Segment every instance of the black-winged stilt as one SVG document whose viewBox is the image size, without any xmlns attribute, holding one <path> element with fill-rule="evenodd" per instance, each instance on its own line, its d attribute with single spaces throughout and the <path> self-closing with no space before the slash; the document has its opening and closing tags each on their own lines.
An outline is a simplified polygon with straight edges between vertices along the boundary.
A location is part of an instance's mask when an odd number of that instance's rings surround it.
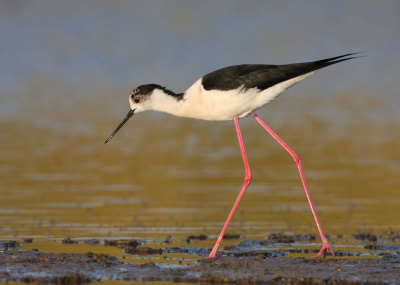
<svg viewBox="0 0 400 285">
<path fill-rule="evenodd" d="M 166 112 L 176 116 L 215 121 L 234 120 L 236 130 L 245 170 L 244 183 L 216 242 L 209 256 L 211 258 L 215 257 L 220 244 L 231 220 L 243 196 L 251 181 L 252 177 L 243 141 L 239 123 L 239 119 L 252 115 L 255 119 L 292 157 L 296 163 L 305 192 L 322 241 L 322 246 L 320 250 L 314 257 L 318 257 L 323 253 L 325 258 L 328 248 L 334 256 L 334 251 L 326 238 L 319 221 L 308 189 L 300 158 L 286 143 L 259 118 L 255 111 L 264 106 L 290 87 L 310 76 L 320 69 L 337 63 L 355 58 L 350 56 L 357 53 L 348 54 L 312 62 L 278 65 L 270 65 L 252 64 L 231 66 L 220 69 L 205 75 L 196 82 L 184 93 L 177 94 L 159 85 L 153 84 L 142 85 L 133 90 L 129 97 L 129 101 L 131 109 L 120 124 L 105 142 L 106 144 L 135 113 L 151 110 Z"/>
</svg>

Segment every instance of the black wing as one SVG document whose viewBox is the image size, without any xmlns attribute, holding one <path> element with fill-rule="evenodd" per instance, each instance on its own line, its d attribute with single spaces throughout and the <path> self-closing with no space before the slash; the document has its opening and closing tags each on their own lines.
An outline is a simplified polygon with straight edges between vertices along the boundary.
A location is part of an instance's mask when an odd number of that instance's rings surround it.
<svg viewBox="0 0 400 285">
<path fill-rule="evenodd" d="M 253 64 L 232 66 L 223 68 L 203 76 L 202 83 L 205 90 L 213 90 L 213 89 L 226 91 L 238 88 L 243 85 L 245 89 L 256 88 L 264 90 L 279 83 L 302 75 L 340 62 L 352 59 L 357 57 L 347 57 L 358 53 L 351 53 L 344 55 L 335 57 L 312 62 L 299 63 L 282 65 L 269 65 Z"/>
</svg>

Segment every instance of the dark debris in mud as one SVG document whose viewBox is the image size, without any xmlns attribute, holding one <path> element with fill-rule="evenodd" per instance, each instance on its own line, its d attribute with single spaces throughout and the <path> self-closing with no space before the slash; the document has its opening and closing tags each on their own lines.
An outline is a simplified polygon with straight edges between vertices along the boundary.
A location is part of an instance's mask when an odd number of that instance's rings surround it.
<svg viewBox="0 0 400 285">
<path fill-rule="evenodd" d="M 131 248 L 127 248 L 125 249 L 125 253 L 136 255 L 152 255 L 157 254 L 161 255 L 162 253 L 162 249 L 160 248 L 154 249 L 156 248 L 146 247 L 135 247 Z"/>
<path fill-rule="evenodd" d="M 15 248 L 21 245 L 17 242 L 13 240 L 8 240 L 10 241 L 0 241 L 0 248 Z"/>
<path fill-rule="evenodd" d="M 284 244 L 288 243 L 292 243 L 301 241 L 305 241 L 312 242 L 316 240 L 316 236 L 314 235 L 289 235 L 281 233 L 272 233 L 268 235 L 268 239 L 264 242 L 264 244 L 273 243 L 280 243 Z"/>
<path fill-rule="evenodd" d="M 188 244 L 192 241 L 195 240 L 204 240 L 208 239 L 208 236 L 206 235 L 192 235 L 188 236 L 185 240 Z"/>
<path fill-rule="evenodd" d="M 72 239 L 69 237 L 66 238 L 62 240 L 62 244 L 78 244 L 78 241 L 76 241 Z"/>
<path fill-rule="evenodd" d="M 100 242 L 100 240 L 96 239 L 87 239 L 83 241 L 84 244 L 95 245 L 99 244 Z"/>
<path fill-rule="evenodd" d="M 145 244 L 145 242 L 134 239 L 120 239 L 118 240 L 105 240 L 104 243 L 105 246 L 114 246 L 120 248 L 135 248 L 138 246 Z"/>
<path fill-rule="evenodd" d="M 241 238 L 241 235 L 227 234 L 226 233 L 223 237 L 223 239 L 228 240 L 233 239 L 237 239 Z"/>
<path fill-rule="evenodd" d="M 364 234 L 366 233 L 362 233 L 360 234 L 356 234 L 352 236 L 357 240 L 365 241 L 376 242 L 378 241 L 378 236 L 373 234 L 368 233 Z"/>
<path fill-rule="evenodd" d="M 105 239 L 104 241 L 104 245 L 107 246 L 117 247 L 122 249 L 129 248 L 135 248 L 142 245 L 146 244 L 146 242 L 141 240 L 133 239 L 115 239 L 109 240 Z M 97 245 L 101 243 L 102 242 L 98 239 L 87 239 L 82 241 L 74 240 L 69 237 L 66 238 L 61 240 L 62 245 L 63 244 L 77 244 L 82 243 L 92 245 Z"/>
</svg>

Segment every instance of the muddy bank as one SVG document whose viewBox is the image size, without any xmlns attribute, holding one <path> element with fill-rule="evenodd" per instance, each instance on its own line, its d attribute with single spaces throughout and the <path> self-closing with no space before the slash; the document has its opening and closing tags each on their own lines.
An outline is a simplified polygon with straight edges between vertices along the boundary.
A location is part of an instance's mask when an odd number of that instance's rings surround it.
<svg viewBox="0 0 400 285">
<path fill-rule="evenodd" d="M 387 232 L 381 235 L 365 234 L 356 234 L 346 238 L 341 235 L 329 237 L 336 242 L 335 257 L 311 259 L 303 256 L 311 256 L 318 251 L 318 238 L 312 235 L 289 235 L 282 233 L 269 234 L 265 240 L 252 240 L 242 239 L 222 249 L 216 259 L 207 259 L 210 248 L 198 246 L 200 242 L 208 239 L 207 235 L 189 236 L 183 240 L 188 246 L 173 246 L 173 238 L 169 236 L 159 242 L 160 247 L 153 247 L 144 240 L 127 239 L 119 240 L 100 240 L 96 239 L 80 240 L 66 238 L 58 241 L 70 247 L 79 244 L 102 245 L 115 248 L 117 252 L 123 253 L 120 260 L 113 255 L 92 252 L 82 253 L 55 253 L 36 250 L 18 250 L 22 243 L 35 243 L 32 239 L 17 241 L 0 241 L 0 281 L 17 281 L 47 284 L 84 284 L 106 280 L 168 281 L 213 284 L 369 284 L 400 284 L 400 234 L 396 232 Z M 227 237 L 232 240 L 240 239 L 240 236 L 233 235 Z M 136 262 L 125 262 L 129 257 L 134 257 Z M 180 258 L 171 258 L 178 253 Z M 182 256 L 187 256 L 188 263 Z"/>
<path fill-rule="evenodd" d="M 380 259 L 352 259 L 334 258 L 326 259 L 292 258 L 282 257 L 263 251 L 252 251 L 240 256 L 224 256 L 214 259 L 203 258 L 199 260 L 197 265 L 192 266 L 172 267 L 157 266 L 153 261 L 139 264 L 126 263 L 110 255 L 93 253 L 79 254 L 51 253 L 34 250 L 20 251 L 16 248 L 0 251 L 0 281 L 16 281 L 59 284 L 82 284 L 100 281 L 104 279 L 123 280 L 164 281 L 221 284 L 349 284 L 385 283 L 400 284 L 400 252 L 383 255 Z"/>
</svg>

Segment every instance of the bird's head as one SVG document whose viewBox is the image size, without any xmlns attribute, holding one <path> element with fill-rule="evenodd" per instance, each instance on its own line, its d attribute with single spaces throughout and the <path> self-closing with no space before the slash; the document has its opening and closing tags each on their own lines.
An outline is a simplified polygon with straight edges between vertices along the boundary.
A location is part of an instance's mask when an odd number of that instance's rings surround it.
<svg viewBox="0 0 400 285">
<path fill-rule="evenodd" d="M 159 85 L 155 84 L 147 84 L 145 85 L 141 85 L 133 90 L 130 94 L 129 97 L 129 101 L 131 109 L 132 110 L 136 113 L 142 112 L 148 110 L 152 110 L 152 106 L 153 98 L 158 93 L 164 93 L 165 88 Z"/>
<path fill-rule="evenodd" d="M 174 94 L 174 93 L 162 86 L 155 84 L 148 84 L 144 85 L 141 85 L 132 91 L 129 96 L 130 109 L 128 113 L 119 125 L 105 142 L 106 143 L 113 137 L 132 116 L 136 113 L 142 112 L 148 110 L 153 110 L 153 106 L 154 98 L 160 95 L 166 95 L 171 93 Z"/>
</svg>

